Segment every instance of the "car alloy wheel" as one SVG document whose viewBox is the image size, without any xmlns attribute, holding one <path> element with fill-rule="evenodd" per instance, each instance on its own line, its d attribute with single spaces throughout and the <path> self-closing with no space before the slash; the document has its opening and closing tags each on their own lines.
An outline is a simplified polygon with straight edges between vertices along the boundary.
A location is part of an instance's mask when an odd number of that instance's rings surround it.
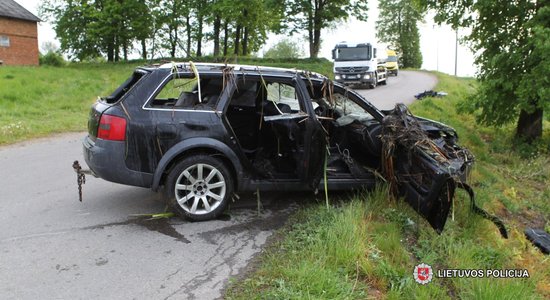
<svg viewBox="0 0 550 300">
<path fill-rule="evenodd" d="M 170 203 L 180 215 L 189 219 L 198 221 L 211 219 L 220 215 L 224 210 L 233 191 L 232 180 L 228 171 L 224 164 L 217 159 L 206 155 L 193 155 L 183 160 L 174 167 L 167 180 L 167 193 Z"/>
<path fill-rule="evenodd" d="M 220 171 L 211 165 L 201 163 L 197 163 L 184 170 L 177 179 L 174 189 L 176 200 L 181 207 L 187 212 L 193 214 L 204 214 L 209 213 L 217 208 L 221 204 L 226 192 L 226 183 L 224 178 Z"/>
</svg>

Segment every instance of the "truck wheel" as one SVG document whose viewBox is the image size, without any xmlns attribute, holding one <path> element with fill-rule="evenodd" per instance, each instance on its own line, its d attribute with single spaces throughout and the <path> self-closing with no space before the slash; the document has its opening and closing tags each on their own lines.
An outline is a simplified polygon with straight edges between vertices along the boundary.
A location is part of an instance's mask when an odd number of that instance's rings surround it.
<svg viewBox="0 0 550 300">
<path fill-rule="evenodd" d="M 377 85 L 378 78 L 377 73 L 374 73 L 374 80 L 372 84 L 370 84 L 369 88 L 371 89 L 375 89 Z"/>
<path fill-rule="evenodd" d="M 201 221 L 213 219 L 219 216 L 225 209 L 233 192 L 233 180 L 230 173 L 224 163 L 213 157 L 202 154 L 190 156 L 177 163 L 168 175 L 165 186 L 165 192 L 167 203 L 172 206 L 176 213 L 181 217 L 196 221 Z"/>
</svg>

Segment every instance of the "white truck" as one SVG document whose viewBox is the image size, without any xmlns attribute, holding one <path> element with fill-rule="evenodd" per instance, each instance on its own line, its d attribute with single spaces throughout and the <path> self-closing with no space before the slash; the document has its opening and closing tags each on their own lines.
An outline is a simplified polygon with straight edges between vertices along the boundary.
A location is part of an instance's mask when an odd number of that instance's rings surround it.
<svg viewBox="0 0 550 300">
<path fill-rule="evenodd" d="M 334 67 L 333 69 L 335 81 L 347 85 L 365 85 L 371 88 L 375 88 L 379 84 L 385 85 L 387 82 L 387 71 L 385 65 L 379 62 L 377 55 L 377 48 L 370 43 L 366 42 L 359 43 L 339 42 L 332 51 L 332 57 L 334 61 Z"/>
</svg>

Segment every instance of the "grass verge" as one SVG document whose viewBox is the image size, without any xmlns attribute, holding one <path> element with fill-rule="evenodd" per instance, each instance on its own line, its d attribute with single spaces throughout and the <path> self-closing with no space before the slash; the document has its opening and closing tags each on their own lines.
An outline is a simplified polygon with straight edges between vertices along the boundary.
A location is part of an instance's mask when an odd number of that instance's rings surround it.
<svg viewBox="0 0 550 300">
<path fill-rule="evenodd" d="M 407 299 L 517 299 L 548 299 L 550 295 L 550 260 L 526 240 L 522 231 L 527 227 L 549 228 L 550 208 L 547 200 L 550 196 L 549 139 L 548 131 L 538 145 L 513 147 L 513 127 L 495 129 L 476 124 L 473 116 L 457 113 L 457 103 L 467 100 L 467 95 L 475 91 L 476 82 L 472 79 L 460 79 L 438 73 L 439 81 L 437 90 L 449 92 L 446 98 L 431 98 L 416 102 L 411 108 L 415 114 L 444 122 L 456 128 L 461 138 L 461 143 L 472 150 L 477 159 L 470 181 L 474 187 L 479 205 L 504 220 L 510 233 L 510 239 L 502 239 L 493 223 L 470 213 L 468 196 L 460 190 L 454 204 L 455 209 L 442 235 L 438 235 L 405 203 L 388 201 L 383 187 L 369 194 L 361 193 L 342 203 L 334 203 L 328 211 L 322 202 L 299 211 L 294 224 L 280 234 L 285 237 L 267 249 L 260 259 L 259 267 L 247 279 L 231 284 L 225 296 L 230 299 L 362 299 L 366 298 Z M 422 262 L 431 265 L 435 270 L 442 269 L 527 269 L 531 278 L 435 278 L 428 285 L 418 285 L 412 277 L 414 266 Z"/>
</svg>

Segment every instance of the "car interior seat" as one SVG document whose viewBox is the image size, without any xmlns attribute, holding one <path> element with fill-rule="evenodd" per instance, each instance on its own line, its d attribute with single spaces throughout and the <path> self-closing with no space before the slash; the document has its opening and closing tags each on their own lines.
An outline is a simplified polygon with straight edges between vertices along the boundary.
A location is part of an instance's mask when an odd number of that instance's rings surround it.
<svg viewBox="0 0 550 300">
<path fill-rule="evenodd" d="M 183 91 L 179 96 L 174 106 L 177 107 L 192 107 L 198 103 L 199 103 L 198 95 L 194 92 L 191 92 Z"/>
</svg>

